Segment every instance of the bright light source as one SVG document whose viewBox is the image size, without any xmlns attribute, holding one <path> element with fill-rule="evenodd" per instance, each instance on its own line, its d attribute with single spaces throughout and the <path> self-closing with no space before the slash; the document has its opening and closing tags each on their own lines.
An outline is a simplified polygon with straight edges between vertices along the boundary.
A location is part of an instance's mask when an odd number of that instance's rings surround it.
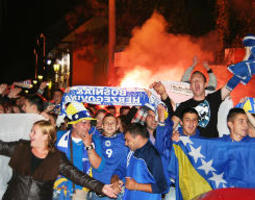
<svg viewBox="0 0 255 200">
<path fill-rule="evenodd" d="M 60 69 L 60 64 L 54 64 L 53 67 L 55 72 L 58 72 Z"/>
<path fill-rule="evenodd" d="M 52 61 L 51 59 L 47 59 L 46 63 L 48 64 L 46 65 L 51 65 Z"/>
<path fill-rule="evenodd" d="M 43 79 L 43 76 L 42 75 L 38 75 L 38 79 L 41 80 Z"/>
<path fill-rule="evenodd" d="M 37 84 L 39 82 L 37 80 L 33 80 L 33 84 Z"/>
<path fill-rule="evenodd" d="M 48 88 L 51 89 L 52 87 L 52 81 L 49 81 L 47 84 Z"/>
<path fill-rule="evenodd" d="M 26 91 L 24 92 L 28 94 L 30 92 L 28 90 L 24 90 Z"/>
</svg>

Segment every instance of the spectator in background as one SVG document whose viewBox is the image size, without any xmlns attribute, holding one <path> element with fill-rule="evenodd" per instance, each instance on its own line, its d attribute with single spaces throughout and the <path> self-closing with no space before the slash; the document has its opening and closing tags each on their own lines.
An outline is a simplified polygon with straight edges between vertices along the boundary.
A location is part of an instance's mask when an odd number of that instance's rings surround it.
<svg viewBox="0 0 255 200">
<path fill-rule="evenodd" d="M 203 65 L 205 69 L 206 69 L 209 76 L 209 79 L 208 84 L 206 88 L 208 90 L 212 91 L 216 89 L 217 85 L 217 80 L 215 75 L 212 70 L 209 66 L 207 62 L 204 62 Z M 192 72 L 194 68 L 197 64 L 198 63 L 197 60 L 197 56 L 194 56 L 193 61 L 192 67 L 191 65 L 185 72 L 181 80 L 183 82 L 185 82 L 190 83 L 190 79 Z"/>
<path fill-rule="evenodd" d="M 123 133 L 127 131 L 126 130 L 128 125 L 126 123 L 126 119 L 125 115 L 121 115 L 117 117 L 118 126 L 119 128 L 119 132 Z"/>
<path fill-rule="evenodd" d="M 60 89 L 56 89 L 53 94 L 53 99 L 52 99 L 54 104 L 57 105 L 61 103 L 64 92 Z"/>
<path fill-rule="evenodd" d="M 248 133 L 249 137 L 255 138 L 255 118 L 254 114 L 252 114 L 248 112 L 246 112 L 249 122 L 248 123 L 249 128 L 248 129 Z"/>
<path fill-rule="evenodd" d="M 25 100 L 24 104 L 22 108 L 23 109 L 25 113 L 34 113 L 41 114 L 43 112 L 44 108 L 44 103 L 41 97 L 36 94 L 32 94 L 34 95 L 27 96 Z"/>
<path fill-rule="evenodd" d="M 122 115 L 127 115 L 130 110 L 130 107 L 128 106 L 121 106 L 119 115 L 121 116 Z"/>
<path fill-rule="evenodd" d="M 54 107 L 51 107 L 54 109 L 52 110 L 55 114 L 59 114 L 60 113 L 61 105 L 60 106 L 64 92 L 60 89 L 56 89 L 53 94 L 53 96 L 52 103 Z"/>
<path fill-rule="evenodd" d="M 116 108 L 114 105 L 110 105 L 106 107 L 106 110 L 113 115 L 116 116 L 116 111 L 117 113 Z"/>
<path fill-rule="evenodd" d="M 102 123 L 104 118 L 107 113 L 107 111 L 103 109 L 99 109 L 99 111 L 98 109 L 95 115 L 95 119 L 97 120 L 96 125 L 97 130 L 102 131 Z"/>
<path fill-rule="evenodd" d="M 5 112 L 5 111 L 4 107 L 2 103 L 0 103 L 0 114 L 6 113 Z"/>
</svg>

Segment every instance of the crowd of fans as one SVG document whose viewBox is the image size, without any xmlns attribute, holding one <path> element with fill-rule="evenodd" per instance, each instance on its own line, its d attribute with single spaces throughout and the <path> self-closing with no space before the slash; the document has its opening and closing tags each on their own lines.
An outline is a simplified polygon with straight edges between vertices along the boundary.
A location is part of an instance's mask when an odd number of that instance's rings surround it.
<svg viewBox="0 0 255 200">
<path fill-rule="evenodd" d="M 238 142 L 254 142 L 255 119 L 253 115 L 245 112 L 242 108 L 232 108 L 227 115 L 227 124 L 231 134 L 220 138 L 217 128 L 219 107 L 224 99 L 229 96 L 231 92 L 239 82 L 231 79 L 221 88 L 206 95 L 207 80 L 204 74 L 199 71 L 194 71 L 190 76 L 190 88 L 193 94 L 193 98 L 181 103 L 174 111 L 173 102 L 167 93 L 164 85 L 160 82 L 153 82 L 150 86 L 160 97 L 165 106 L 159 104 L 155 110 L 145 107 L 116 106 L 112 105 L 107 106 L 90 104 L 78 102 L 72 102 L 66 105 L 67 118 L 57 129 L 55 146 L 59 151 L 63 152 L 73 165 L 84 173 L 89 175 L 105 184 L 110 184 L 116 198 L 121 199 L 176 199 L 174 190 L 175 184 L 174 177 L 169 176 L 170 153 L 173 141 L 178 142 L 181 136 L 186 136 L 200 138 L 216 138 L 223 141 Z M 52 99 L 46 100 L 43 95 L 47 84 L 43 81 L 38 90 L 33 94 L 26 95 L 21 88 L 15 84 L 9 86 L 5 84 L 0 84 L 0 113 L 35 113 L 41 115 L 55 127 L 57 118 L 60 112 L 60 104 L 64 91 L 60 89 L 54 90 Z M 94 190 L 89 190 L 60 174 L 54 184 L 53 199 L 93 199 L 111 199 Z M 205 62 L 208 73 L 212 73 L 212 71 Z M 212 81 L 213 90 L 216 86 L 216 81 Z M 177 172 L 172 170 L 171 175 Z M 148 96 L 152 95 L 148 91 Z M 122 190 L 125 185 L 125 191 Z"/>
</svg>

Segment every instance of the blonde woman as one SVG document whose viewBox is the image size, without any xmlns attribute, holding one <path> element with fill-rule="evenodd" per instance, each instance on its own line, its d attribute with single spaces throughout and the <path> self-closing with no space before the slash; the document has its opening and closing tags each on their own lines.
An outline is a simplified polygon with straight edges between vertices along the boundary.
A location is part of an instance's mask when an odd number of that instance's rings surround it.
<svg viewBox="0 0 255 200">
<path fill-rule="evenodd" d="M 106 195 L 115 199 L 116 196 L 113 191 L 111 185 L 106 185 L 77 170 L 68 160 L 63 153 L 55 149 L 56 131 L 54 126 L 50 122 L 43 120 L 34 123 L 30 135 L 30 141 L 21 140 L 16 142 L 4 142 L 0 140 L 0 154 L 11 157 L 9 165 L 13 170 L 13 174 L 2 200 L 21 200 L 25 199 L 40 200 L 48 200 L 52 199 L 53 187 L 54 182 L 59 174 L 62 174 L 76 183 L 92 190 L 102 195 Z"/>
</svg>

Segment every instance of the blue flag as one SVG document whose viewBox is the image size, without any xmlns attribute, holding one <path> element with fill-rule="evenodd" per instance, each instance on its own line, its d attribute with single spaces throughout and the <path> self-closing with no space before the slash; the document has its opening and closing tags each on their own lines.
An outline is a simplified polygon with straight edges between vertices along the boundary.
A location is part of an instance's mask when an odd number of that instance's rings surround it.
<svg viewBox="0 0 255 200">
<path fill-rule="evenodd" d="M 242 108 L 247 112 L 253 113 L 254 115 L 255 111 L 255 98 L 249 97 L 248 98 L 247 97 L 243 103 L 241 103 L 237 104 L 236 107 L 241 108 Z"/>
<path fill-rule="evenodd" d="M 254 177 L 255 171 L 255 161 L 254 157 L 255 153 L 255 143 L 253 142 L 244 143 L 240 142 L 234 142 L 222 141 L 219 139 L 210 139 L 192 138 L 184 136 L 181 136 L 181 141 L 173 145 L 172 157 L 168 168 L 171 175 L 176 181 L 176 191 L 177 199 L 191 199 L 201 194 L 217 188 L 228 188 L 232 187 L 251 188 L 255 188 L 255 181 Z"/>
</svg>

